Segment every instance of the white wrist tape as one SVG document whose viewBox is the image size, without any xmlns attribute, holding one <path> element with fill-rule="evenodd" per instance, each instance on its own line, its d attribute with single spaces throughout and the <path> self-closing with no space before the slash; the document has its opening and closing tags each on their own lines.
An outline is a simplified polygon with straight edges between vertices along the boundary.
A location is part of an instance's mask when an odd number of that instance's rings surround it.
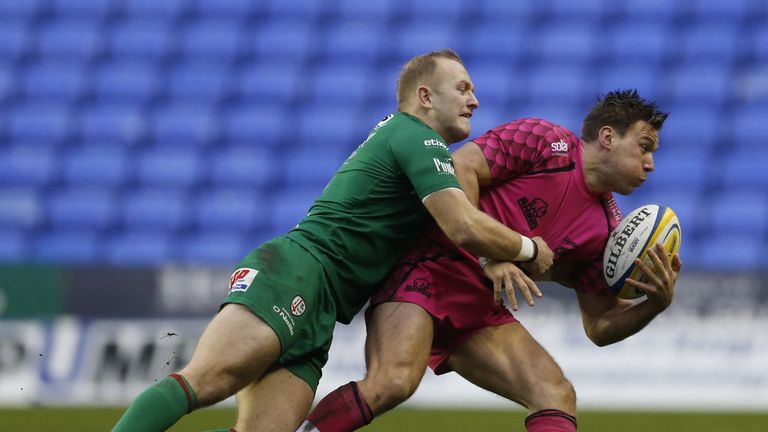
<svg viewBox="0 0 768 432">
<path fill-rule="evenodd" d="M 533 240 L 528 237 L 521 235 L 521 246 L 519 254 L 512 260 L 517 261 L 528 261 L 534 259 L 536 256 L 537 248 Z"/>
</svg>

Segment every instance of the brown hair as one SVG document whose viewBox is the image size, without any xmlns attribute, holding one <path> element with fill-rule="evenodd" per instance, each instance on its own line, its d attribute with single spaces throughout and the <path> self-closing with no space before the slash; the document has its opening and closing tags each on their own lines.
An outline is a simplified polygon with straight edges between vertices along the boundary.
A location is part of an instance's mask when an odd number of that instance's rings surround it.
<svg viewBox="0 0 768 432">
<path fill-rule="evenodd" d="M 436 59 L 441 58 L 445 58 L 453 60 L 463 65 L 463 62 L 458 53 L 451 49 L 442 49 L 414 57 L 407 62 L 402 68 L 399 75 L 397 83 L 397 103 L 399 109 L 406 101 L 408 96 L 423 79 L 428 78 L 434 73 L 437 65 Z"/>
<path fill-rule="evenodd" d="M 638 121 L 645 121 L 657 130 L 661 129 L 669 113 L 658 110 L 655 103 L 646 100 L 638 95 L 637 90 L 633 89 L 610 91 L 602 99 L 598 98 L 597 102 L 583 121 L 581 135 L 582 140 L 589 142 L 597 139 L 599 130 L 604 126 L 612 126 L 620 135 L 624 135 L 630 127 Z"/>
</svg>

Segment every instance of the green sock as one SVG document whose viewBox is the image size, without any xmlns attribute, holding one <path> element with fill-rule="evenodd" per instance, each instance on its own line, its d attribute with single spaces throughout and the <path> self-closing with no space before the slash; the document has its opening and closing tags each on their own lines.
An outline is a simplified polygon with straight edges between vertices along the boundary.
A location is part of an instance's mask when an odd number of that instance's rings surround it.
<svg viewBox="0 0 768 432">
<path fill-rule="evenodd" d="M 205 431 L 206 432 L 229 432 L 233 431 L 233 429 L 227 428 L 220 428 L 222 429 L 217 429 Z"/>
<path fill-rule="evenodd" d="M 112 430 L 112 432 L 142 432 L 165 431 L 194 408 L 197 402 L 195 394 L 188 382 L 181 375 L 172 374 L 143 392 L 135 399 Z"/>
</svg>

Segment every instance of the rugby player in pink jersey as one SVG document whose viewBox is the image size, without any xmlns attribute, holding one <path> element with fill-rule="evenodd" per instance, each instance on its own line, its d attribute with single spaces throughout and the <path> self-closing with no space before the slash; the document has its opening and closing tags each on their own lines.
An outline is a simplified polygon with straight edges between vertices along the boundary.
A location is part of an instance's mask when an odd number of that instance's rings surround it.
<svg viewBox="0 0 768 432">
<path fill-rule="evenodd" d="M 654 168 L 653 153 L 658 149 L 658 133 L 667 116 L 632 90 L 609 92 L 584 119 L 580 138 L 569 130 L 542 119 L 524 118 L 496 127 L 457 150 L 453 156 L 457 177 L 470 200 L 485 212 L 527 237 L 541 236 L 555 253 L 553 267 L 545 274 L 537 274 L 525 263 L 497 262 L 478 258 L 455 245 L 434 225 L 401 260 L 372 299 L 367 313 L 368 337 L 366 344 L 367 375 L 364 380 L 343 385 L 319 402 L 300 431 L 342 432 L 358 429 L 414 394 L 428 364 L 437 374 L 455 371 L 476 385 L 527 407 L 526 431 L 576 431 L 576 398 L 574 389 L 556 362 L 501 303 L 501 290 L 505 288 L 513 310 L 518 308 L 514 289 L 518 289 L 529 305 L 541 294 L 532 280 L 551 279 L 576 290 L 585 333 L 598 346 L 610 345 L 636 333 L 670 305 L 681 264 L 679 255 L 669 259 L 660 247 L 650 253 L 653 266 L 638 265 L 650 277 L 646 284 L 628 278 L 628 282 L 648 295 L 640 304 L 615 297 L 607 288 L 601 276 L 602 255 L 609 233 L 622 218 L 611 192 L 628 194 L 641 185 Z"/>
</svg>

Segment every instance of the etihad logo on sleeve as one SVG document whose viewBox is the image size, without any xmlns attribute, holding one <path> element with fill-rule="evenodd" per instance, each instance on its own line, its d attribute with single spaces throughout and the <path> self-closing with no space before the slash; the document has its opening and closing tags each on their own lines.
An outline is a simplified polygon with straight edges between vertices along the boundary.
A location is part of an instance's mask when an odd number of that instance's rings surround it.
<svg viewBox="0 0 768 432">
<path fill-rule="evenodd" d="M 447 147 L 444 143 L 439 140 L 435 139 L 428 139 L 424 141 L 424 145 L 428 148 L 438 147 L 440 148 L 447 149 Z"/>
<path fill-rule="evenodd" d="M 438 158 L 433 158 L 437 171 L 442 174 L 448 174 L 455 175 L 455 171 L 450 159 L 447 161 L 442 161 Z"/>
</svg>

